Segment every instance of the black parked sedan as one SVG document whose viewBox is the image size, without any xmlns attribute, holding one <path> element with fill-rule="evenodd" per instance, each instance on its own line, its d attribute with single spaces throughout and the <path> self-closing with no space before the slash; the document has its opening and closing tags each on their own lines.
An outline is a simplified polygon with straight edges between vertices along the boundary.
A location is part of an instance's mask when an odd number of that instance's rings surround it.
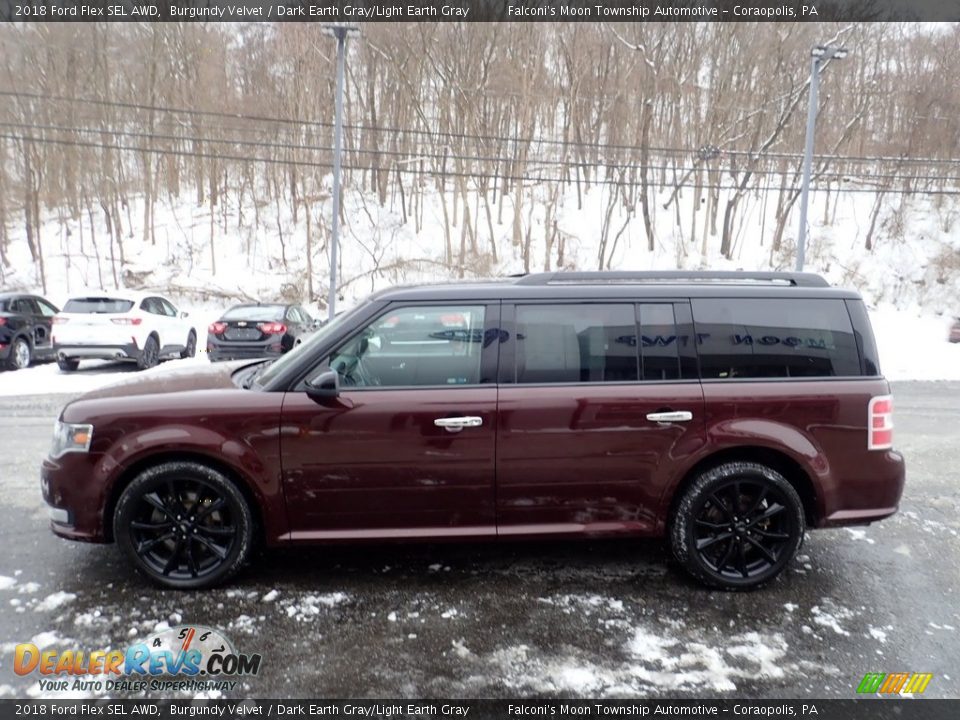
<svg viewBox="0 0 960 720">
<path fill-rule="evenodd" d="M 238 304 L 225 312 L 218 321 L 211 324 L 208 329 L 207 350 L 211 361 L 268 357 L 284 354 L 296 344 L 298 337 L 316 328 L 316 321 L 298 304 L 264 304 Z"/>
<path fill-rule="evenodd" d="M 44 298 L 29 294 L 5 293 L 0 295 L 0 366 L 12 369 L 27 368 L 33 360 L 54 359 L 54 353 L 51 337 L 53 316 L 59 312 L 58 308 Z"/>
</svg>

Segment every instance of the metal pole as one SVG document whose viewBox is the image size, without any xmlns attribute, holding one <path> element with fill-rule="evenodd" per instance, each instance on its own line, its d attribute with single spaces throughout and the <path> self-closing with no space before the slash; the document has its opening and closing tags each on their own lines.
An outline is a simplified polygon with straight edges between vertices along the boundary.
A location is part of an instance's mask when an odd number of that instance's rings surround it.
<svg viewBox="0 0 960 720">
<path fill-rule="evenodd" d="M 338 44 L 335 110 L 335 126 L 332 211 L 332 239 L 330 261 L 330 284 L 328 306 L 328 319 L 332 321 L 336 312 L 337 279 L 341 182 L 342 117 L 342 101 L 344 77 L 345 45 L 348 28 L 344 27 L 338 27 L 334 29 Z"/>
<path fill-rule="evenodd" d="M 811 72 L 808 113 L 800 207 L 800 214 L 796 261 L 796 268 L 798 272 L 803 270 L 805 259 L 805 248 L 807 233 L 807 219 L 809 188 L 811 176 L 814 137 L 818 100 L 819 71 L 820 57 L 813 55 L 811 63 Z"/>
</svg>

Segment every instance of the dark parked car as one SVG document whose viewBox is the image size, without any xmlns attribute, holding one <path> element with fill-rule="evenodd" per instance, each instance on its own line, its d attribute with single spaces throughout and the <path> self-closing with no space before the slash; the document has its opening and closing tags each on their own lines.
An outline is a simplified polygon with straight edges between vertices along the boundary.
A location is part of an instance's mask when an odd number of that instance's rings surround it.
<svg viewBox="0 0 960 720">
<path fill-rule="evenodd" d="M 272 362 L 221 365 L 186 375 L 152 377 L 90 393 L 64 407 L 41 474 L 55 534 L 79 540 L 119 543 L 134 565 L 154 581 L 171 587 L 200 588 L 225 580 L 248 559 L 252 546 L 360 540 L 666 536 L 680 565 L 706 584 L 734 589 L 753 587 L 775 578 L 793 559 L 808 528 L 866 524 L 896 513 L 904 485 L 905 461 L 892 447 L 892 404 L 863 302 L 855 292 L 830 287 L 816 275 L 768 273 L 545 273 L 505 281 L 400 288 L 379 292 L 329 324 L 296 350 Z"/>
<path fill-rule="evenodd" d="M 0 295 L 0 364 L 10 369 L 20 369 L 28 367 L 33 360 L 54 359 L 54 350 L 51 339 L 53 317 L 59 312 L 58 308 L 44 298 L 29 294 L 5 293 Z"/>
<path fill-rule="evenodd" d="M 315 329 L 318 323 L 298 304 L 261 304 L 234 305 L 208 328 L 207 350 L 211 361 L 258 358 L 276 356 L 287 352 L 297 344 L 298 338 Z"/>
</svg>

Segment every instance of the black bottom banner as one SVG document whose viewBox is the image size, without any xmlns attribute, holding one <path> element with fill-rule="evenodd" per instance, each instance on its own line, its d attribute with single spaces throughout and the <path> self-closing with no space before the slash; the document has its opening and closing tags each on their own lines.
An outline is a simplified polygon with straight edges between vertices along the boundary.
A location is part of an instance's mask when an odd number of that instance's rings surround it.
<svg viewBox="0 0 960 720">
<path fill-rule="evenodd" d="M 782 719 L 787 718 L 814 718 L 822 720 L 954 720 L 960 716 L 960 700 L 913 700 L 872 698 L 852 700 L 675 700 L 393 700 L 256 700 L 0 700 L 0 720 L 15 718 L 160 718 L 212 718 L 226 720 L 242 718 L 318 718 L 322 717 L 379 719 L 386 718 L 415 718 L 422 720 L 498 718 L 504 720 L 523 718 L 606 718 L 623 717 L 668 719 L 693 717 Z"/>
</svg>

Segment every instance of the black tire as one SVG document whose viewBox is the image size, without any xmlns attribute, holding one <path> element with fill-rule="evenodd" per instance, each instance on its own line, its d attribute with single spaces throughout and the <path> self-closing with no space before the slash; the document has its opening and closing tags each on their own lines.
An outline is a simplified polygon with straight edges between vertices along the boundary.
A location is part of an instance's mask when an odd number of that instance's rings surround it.
<svg viewBox="0 0 960 720">
<path fill-rule="evenodd" d="M 31 344 L 27 338 L 21 336 L 14 339 L 11 345 L 8 357 L 6 363 L 8 369 L 13 370 L 24 369 L 30 366 L 33 359 Z"/>
<path fill-rule="evenodd" d="M 778 576 L 794 558 L 802 543 L 804 535 L 804 515 L 802 503 L 793 486 L 778 472 L 762 464 L 749 462 L 730 462 L 705 471 L 697 477 L 684 493 L 671 518 L 669 539 L 674 556 L 693 577 L 710 586 L 731 590 L 743 590 L 758 587 Z"/>
<path fill-rule="evenodd" d="M 57 363 L 60 370 L 64 372 L 72 372 L 77 370 L 79 366 L 79 360 L 72 358 L 58 358 Z"/>
<path fill-rule="evenodd" d="M 181 358 L 185 359 L 195 357 L 196 353 L 196 347 L 197 337 L 195 331 L 191 329 L 188 335 L 187 343 L 183 351 L 181 351 Z"/>
<path fill-rule="evenodd" d="M 151 334 L 147 339 L 137 361 L 137 365 L 140 370 L 144 370 L 156 367 L 159 363 L 159 342 L 155 336 Z"/>
<path fill-rule="evenodd" d="M 253 521 L 250 509 L 243 495 L 231 480 L 215 469 L 196 462 L 168 462 L 144 470 L 125 488 L 118 501 L 113 518 L 114 538 L 135 567 L 153 582 L 163 587 L 192 590 L 212 587 L 225 581 L 238 572 L 250 554 L 253 540 Z"/>
</svg>

